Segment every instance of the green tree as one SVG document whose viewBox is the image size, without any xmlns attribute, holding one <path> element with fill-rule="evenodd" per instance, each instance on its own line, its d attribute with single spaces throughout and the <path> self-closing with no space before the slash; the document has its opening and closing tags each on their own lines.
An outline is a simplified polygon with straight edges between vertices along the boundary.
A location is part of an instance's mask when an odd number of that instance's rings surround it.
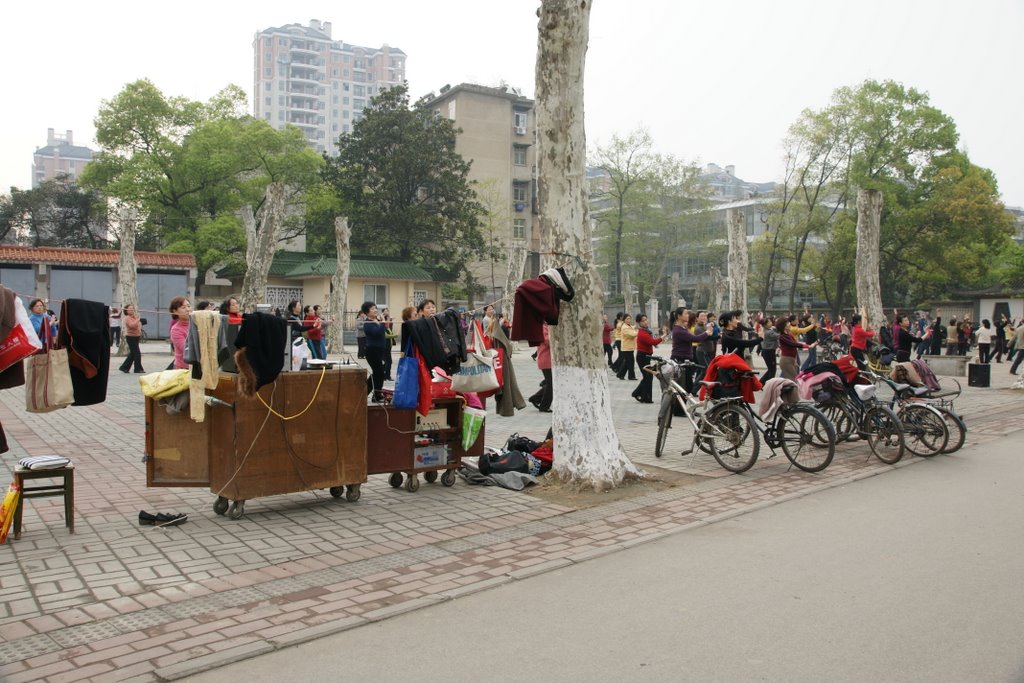
<svg viewBox="0 0 1024 683">
<path fill-rule="evenodd" d="M 242 259 L 246 250 L 246 235 L 237 212 L 247 204 L 259 216 L 269 184 L 279 181 L 287 186 L 286 200 L 295 200 L 305 187 L 316 181 L 321 162 L 297 129 L 274 130 L 267 122 L 246 115 L 246 97 L 238 86 L 229 86 L 205 103 L 178 97 L 167 97 L 146 79 L 130 83 L 110 101 L 104 102 L 96 118 L 97 140 L 103 148 L 83 174 L 83 182 L 109 196 L 138 207 L 145 221 L 138 243 L 142 247 L 195 254 L 200 274 L 215 265 Z M 281 234 L 283 239 L 302 229 L 301 221 L 295 221 Z"/>
<path fill-rule="evenodd" d="M 470 165 L 455 150 L 456 130 L 450 120 L 438 117 L 420 101 L 410 107 L 407 86 L 401 85 L 384 91 L 374 98 L 361 119 L 355 122 L 352 133 L 340 136 L 338 156 L 326 159 L 324 178 L 333 189 L 349 220 L 353 252 L 397 257 L 435 269 L 443 277 L 454 279 L 462 275 L 467 263 L 485 253 L 486 244 L 480 229 L 480 218 L 485 211 L 477 200 L 468 176 Z"/>
<path fill-rule="evenodd" d="M 9 195 L 0 196 L 0 241 L 13 242 L 16 236 L 22 241 L 35 247 L 47 246 L 89 248 L 106 248 L 110 245 L 106 237 L 106 208 L 97 193 L 81 189 L 65 174 L 56 178 L 43 181 L 38 187 L 26 190 L 12 187 Z"/>
</svg>

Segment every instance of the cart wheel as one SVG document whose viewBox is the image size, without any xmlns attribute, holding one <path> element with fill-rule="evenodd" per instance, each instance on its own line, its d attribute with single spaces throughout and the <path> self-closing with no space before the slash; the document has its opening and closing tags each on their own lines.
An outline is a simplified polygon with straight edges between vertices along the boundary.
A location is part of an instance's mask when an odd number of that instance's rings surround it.
<svg viewBox="0 0 1024 683">
<path fill-rule="evenodd" d="M 456 480 L 456 473 L 454 469 L 447 469 L 441 476 L 441 482 L 444 486 L 449 487 L 453 486 Z"/>
<path fill-rule="evenodd" d="M 227 512 L 229 505 L 228 499 L 219 495 L 213 506 L 213 510 L 215 514 L 223 516 Z"/>
<path fill-rule="evenodd" d="M 232 504 L 227 516 L 233 520 L 239 520 L 244 514 L 245 500 L 237 500 Z"/>
<path fill-rule="evenodd" d="M 388 481 L 390 485 L 394 488 L 401 488 L 403 481 L 403 476 L 401 472 L 396 472 L 391 474 Z"/>
<path fill-rule="evenodd" d="M 405 487 L 408 492 L 414 492 L 418 490 L 420 485 L 418 475 L 414 473 L 408 475 L 405 483 Z"/>
<path fill-rule="evenodd" d="M 424 478 L 427 483 L 433 483 L 437 480 L 438 476 L 437 471 L 429 471 L 424 473 Z"/>
<path fill-rule="evenodd" d="M 356 502 L 360 499 L 361 495 L 361 489 L 360 484 L 356 484 L 352 485 L 349 485 L 346 494 L 346 500 L 349 502 Z"/>
<path fill-rule="evenodd" d="M 341 498 L 344 493 L 344 486 L 337 486 L 335 487 L 330 487 L 329 491 L 331 496 L 335 498 Z"/>
</svg>

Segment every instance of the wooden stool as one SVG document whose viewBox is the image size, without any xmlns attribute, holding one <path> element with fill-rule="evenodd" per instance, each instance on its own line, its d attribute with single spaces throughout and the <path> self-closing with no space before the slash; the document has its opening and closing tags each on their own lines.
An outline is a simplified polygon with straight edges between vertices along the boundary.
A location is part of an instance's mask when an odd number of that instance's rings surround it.
<svg viewBox="0 0 1024 683">
<path fill-rule="evenodd" d="M 14 539 L 18 541 L 21 537 L 22 525 L 22 509 L 25 498 L 37 498 L 63 496 L 65 509 L 66 527 L 74 534 L 74 519 L 73 515 L 74 499 L 74 468 L 72 464 L 65 467 L 51 469 L 31 470 L 17 466 L 14 472 L 14 481 L 21 491 L 15 511 L 13 521 Z M 63 484 L 51 484 L 39 486 L 27 486 L 23 483 L 27 480 L 46 479 L 56 479 L 63 478 Z"/>
</svg>

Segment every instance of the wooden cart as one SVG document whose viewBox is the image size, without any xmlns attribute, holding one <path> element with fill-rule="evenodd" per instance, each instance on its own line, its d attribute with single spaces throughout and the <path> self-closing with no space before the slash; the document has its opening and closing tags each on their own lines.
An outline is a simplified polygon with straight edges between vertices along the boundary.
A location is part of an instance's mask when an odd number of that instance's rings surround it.
<svg viewBox="0 0 1024 683">
<path fill-rule="evenodd" d="M 451 487 L 455 482 L 455 474 L 463 457 L 482 455 L 484 446 L 484 427 L 470 449 L 463 449 L 461 441 L 463 398 L 435 398 L 428 416 L 421 416 L 413 409 L 398 409 L 391 406 L 370 406 L 367 415 L 367 474 L 390 474 L 389 483 L 397 489 L 404 484 L 407 491 L 413 492 L 419 489 L 419 473 L 429 483 L 436 481 L 440 473 L 441 483 Z M 429 440 L 429 444 L 418 444 L 417 440 Z"/>
<path fill-rule="evenodd" d="M 361 483 L 366 481 L 366 436 L 367 416 L 365 370 L 354 367 L 329 370 L 281 373 L 276 382 L 259 390 L 260 399 L 237 396 L 237 376 L 221 373 L 217 388 L 206 393 L 221 402 L 206 408 L 205 422 L 193 422 L 187 414 L 172 415 L 151 399 L 146 398 L 146 438 L 147 486 L 207 487 L 218 496 L 213 511 L 237 520 L 244 514 L 245 500 L 266 496 L 327 488 L 334 497 L 345 495 L 349 501 L 359 500 Z"/>
</svg>

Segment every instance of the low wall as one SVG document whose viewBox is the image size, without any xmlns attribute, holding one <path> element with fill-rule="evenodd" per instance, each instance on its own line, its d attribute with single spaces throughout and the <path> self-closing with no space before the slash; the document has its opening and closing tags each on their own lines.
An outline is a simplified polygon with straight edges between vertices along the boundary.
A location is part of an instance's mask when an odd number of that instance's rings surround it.
<svg viewBox="0 0 1024 683">
<path fill-rule="evenodd" d="M 940 376 L 963 377 L 967 375 L 967 364 L 971 357 L 967 356 L 924 355 L 923 357 L 935 374 Z"/>
</svg>

